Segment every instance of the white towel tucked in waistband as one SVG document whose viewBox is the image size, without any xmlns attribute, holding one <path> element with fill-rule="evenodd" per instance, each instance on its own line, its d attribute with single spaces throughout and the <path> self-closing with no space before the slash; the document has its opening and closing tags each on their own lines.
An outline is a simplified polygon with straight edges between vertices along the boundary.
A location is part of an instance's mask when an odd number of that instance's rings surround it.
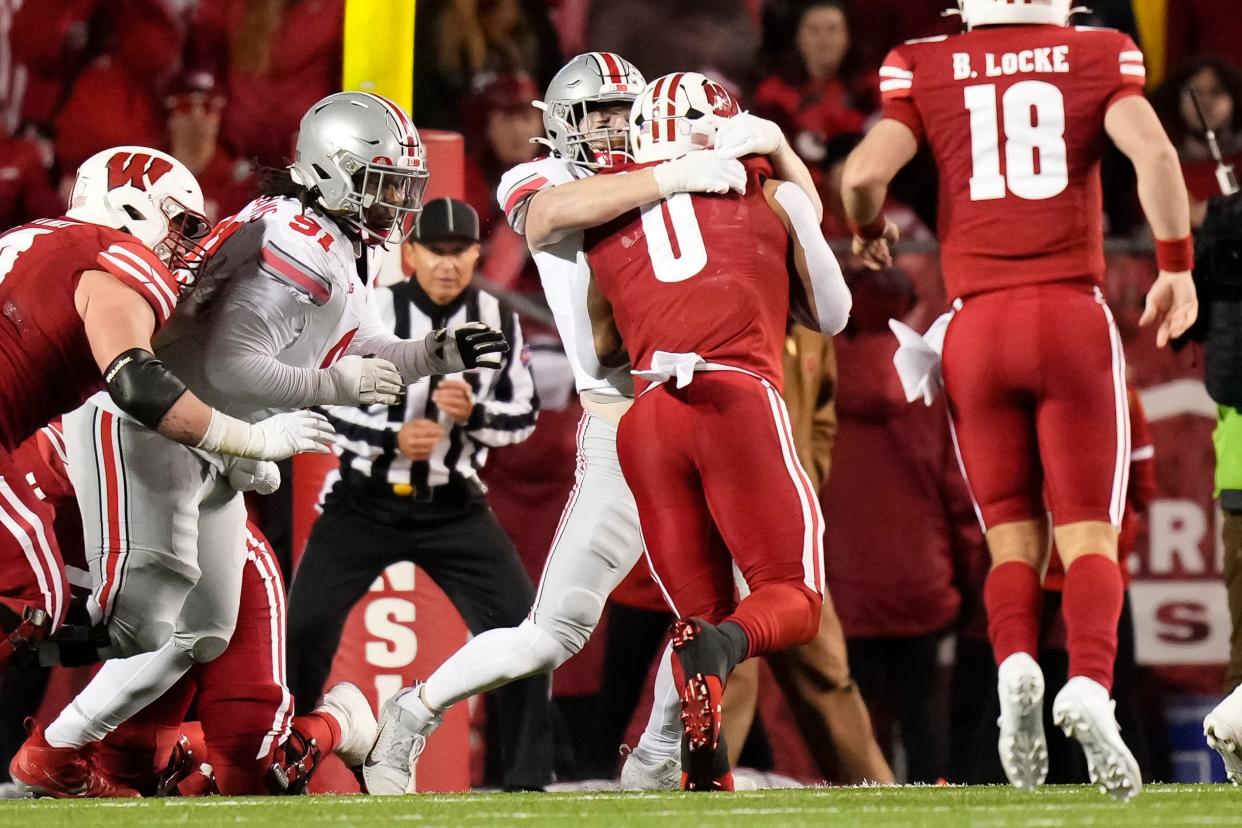
<svg viewBox="0 0 1242 828">
<path fill-rule="evenodd" d="M 943 385 L 941 370 L 941 357 L 946 329 L 955 311 L 948 311 L 934 321 L 925 334 L 921 335 L 898 320 L 890 319 L 889 326 L 898 339 L 899 347 L 892 358 L 908 402 L 913 402 L 921 397 L 926 405 L 930 406 L 938 395 Z"/>
</svg>

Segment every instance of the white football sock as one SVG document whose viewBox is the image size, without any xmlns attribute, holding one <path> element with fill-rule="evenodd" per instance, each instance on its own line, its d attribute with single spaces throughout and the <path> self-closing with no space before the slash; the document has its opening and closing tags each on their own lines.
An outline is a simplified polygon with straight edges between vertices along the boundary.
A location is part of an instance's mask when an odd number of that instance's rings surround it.
<svg viewBox="0 0 1242 828">
<path fill-rule="evenodd" d="M 158 650 L 123 659 L 109 660 L 45 731 L 45 738 L 51 746 L 81 748 L 90 742 L 102 739 L 115 730 L 119 725 L 157 699 L 177 682 L 195 664 L 190 655 L 179 651 L 170 640 Z"/>
<path fill-rule="evenodd" d="M 440 713 L 459 701 L 534 674 L 550 671 L 573 655 L 572 651 L 528 619 L 517 627 L 493 629 L 474 637 L 442 664 L 427 680 L 423 690 L 423 697 L 433 712 Z"/>
<path fill-rule="evenodd" d="M 671 642 L 662 653 L 655 678 L 652 709 L 645 729 L 634 752 L 642 761 L 654 765 L 680 752 L 682 733 L 680 720 L 681 706 L 671 667 L 672 647 Z"/>
</svg>

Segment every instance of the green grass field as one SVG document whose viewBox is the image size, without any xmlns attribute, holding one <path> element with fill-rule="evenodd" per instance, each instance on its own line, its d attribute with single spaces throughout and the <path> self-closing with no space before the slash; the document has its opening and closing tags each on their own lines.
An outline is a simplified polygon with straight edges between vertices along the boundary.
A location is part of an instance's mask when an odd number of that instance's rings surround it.
<svg viewBox="0 0 1242 828">
<path fill-rule="evenodd" d="M 1242 790 L 1225 785 L 1167 785 L 1150 787 L 1135 801 L 1121 806 L 1086 787 L 1050 787 L 1032 795 L 1001 787 L 790 789 L 714 795 L 602 793 L 421 795 L 401 798 L 343 797 L 170 799 L 90 801 L 0 801 L 0 826 L 19 828 L 108 828 L 112 826 L 267 826 L 271 828 L 299 828 L 310 825 L 357 826 L 648 826 L 653 825 L 718 826 L 927 826 L 955 828 L 1055 828 L 1059 826 L 1242 826 Z"/>
</svg>

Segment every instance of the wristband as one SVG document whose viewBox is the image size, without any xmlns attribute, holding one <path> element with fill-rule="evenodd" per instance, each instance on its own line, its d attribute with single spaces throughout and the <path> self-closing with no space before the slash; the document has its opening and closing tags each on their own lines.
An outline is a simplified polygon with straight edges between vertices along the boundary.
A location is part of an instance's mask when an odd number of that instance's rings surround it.
<svg viewBox="0 0 1242 828">
<path fill-rule="evenodd" d="M 873 220 L 864 225 L 860 225 L 851 220 L 847 223 L 854 236 L 868 242 L 876 240 L 883 236 L 884 230 L 887 225 L 887 219 L 882 210 Z"/>
<path fill-rule="evenodd" d="M 1194 251 L 1192 237 L 1188 235 L 1182 238 L 1171 240 L 1155 239 L 1155 254 L 1158 267 L 1161 271 L 1172 272 L 1192 271 L 1194 263 Z"/>
</svg>

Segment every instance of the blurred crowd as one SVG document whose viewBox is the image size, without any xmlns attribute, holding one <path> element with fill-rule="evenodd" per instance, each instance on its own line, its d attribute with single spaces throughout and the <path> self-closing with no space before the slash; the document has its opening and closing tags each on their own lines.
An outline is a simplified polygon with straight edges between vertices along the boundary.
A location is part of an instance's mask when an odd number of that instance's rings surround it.
<svg viewBox="0 0 1242 828">
<path fill-rule="evenodd" d="M 877 69 L 888 49 L 905 39 L 957 31 L 957 20 L 940 16 L 947 0 L 631 0 L 418 0 L 413 120 L 421 128 L 462 132 L 467 152 L 464 198 L 478 211 L 484 243 L 481 273 L 503 293 L 539 301 L 539 280 L 524 243 L 504 222 L 494 191 L 503 171 L 543 153 L 541 113 L 530 105 L 566 58 L 589 49 L 616 50 L 651 78 L 675 69 L 701 71 L 727 84 L 750 111 L 776 121 L 817 176 L 825 206 L 824 229 L 830 239 L 848 239 L 839 193 L 841 166 L 879 111 Z M 945 301 L 934 253 L 903 255 L 899 268 L 881 275 L 854 274 L 855 318 L 836 346 L 839 375 L 817 392 L 835 405 L 833 464 L 821 494 L 828 525 L 828 584 L 844 628 L 855 679 L 870 707 L 881 745 L 907 780 L 1003 781 L 998 768 L 974 768 L 972 743 L 996 715 L 969 701 L 996 696 L 979 596 L 987 558 L 941 409 L 908 406 L 889 361 L 895 348 L 886 320 L 900 317 L 921 331 Z M 260 169 L 287 164 L 299 119 L 311 103 L 340 88 L 344 0 L 0 0 L 0 228 L 60 213 L 76 165 L 99 149 L 121 143 L 163 148 L 187 165 L 204 187 L 211 220 L 227 216 L 252 199 Z M 1148 53 L 1151 95 L 1182 160 L 1197 222 L 1217 184 L 1194 94 L 1227 159 L 1242 167 L 1242 74 L 1236 64 L 1242 24 L 1233 0 L 1181 0 L 1165 18 L 1141 28 L 1130 0 L 1096 0 L 1089 22 L 1130 32 Z M 534 315 L 525 321 L 545 411 L 530 442 L 496 453 L 488 470 L 493 505 L 536 576 L 572 477 L 576 409 L 570 376 L 544 354 L 556 351 L 555 333 Z M 932 240 L 936 228 L 934 167 L 921 158 L 896 181 L 887 210 L 908 240 Z M 1136 239 L 1146 232 L 1127 161 L 1115 153 L 1103 165 L 1109 235 Z M 640 582 L 621 590 L 619 613 L 630 613 L 602 639 L 664 623 L 658 596 Z M 629 709 L 569 710 L 589 735 L 624 729 Z M 595 752 L 589 737 L 580 748 L 579 773 L 606 772 L 608 744 Z M 1153 484 L 1141 471 L 1132 477 L 1132 521 L 1139 520 Z M 763 764 L 762 728 L 754 728 L 744 759 Z M 957 641 L 954 675 L 945 674 L 945 641 Z M 1051 618 L 1047 636 L 1051 659 L 1063 644 Z M 832 779 L 830 759 L 819 770 Z"/>
</svg>

